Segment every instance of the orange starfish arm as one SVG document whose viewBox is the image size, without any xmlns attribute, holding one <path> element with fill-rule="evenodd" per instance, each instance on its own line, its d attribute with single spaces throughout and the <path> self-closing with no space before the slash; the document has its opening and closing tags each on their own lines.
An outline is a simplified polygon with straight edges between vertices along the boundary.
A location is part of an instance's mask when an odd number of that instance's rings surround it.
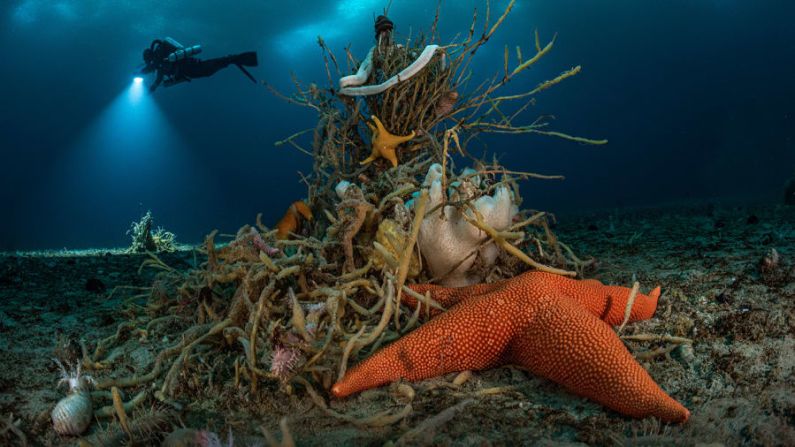
<svg viewBox="0 0 795 447">
<path fill-rule="evenodd" d="M 374 161 L 378 158 L 378 155 L 374 153 L 375 154 L 372 154 L 366 159 L 360 162 L 360 165 L 365 165 L 370 163 Z"/>
<path fill-rule="evenodd" d="M 297 201 L 292 203 L 285 214 L 276 225 L 277 231 L 276 237 L 280 240 L 288 239 L 290 233 L 297 230 L 302 216 L 307 220 L 312 221 L 313 216 L 308 206 L 302 201 Z"/>
<path fill-rule="evenodd" d="M 307 204 L 303 201 L 295 201 L 292 205 L 293 210 L 302 216 L 307 220 L 310 221 L 313 219 L 313 214 Z"/>
<path fill-rule="evenodd" d="M 599 281 L 591 279 L 585 280 L 576 280 L 562 276 L 545 273 L 540 273 L 546 276 L 545 281 L 557 290 L 561 294 L 569 297 L 583 305 L 589 312 L 611 325 L 620 325 L 623 321 L 631 289 L 626 287 L 605 285 Z M 661 290 L 657 287 L 647 295 L 638 293 L 633 304 L 630 314 L 629 322 L 644 320 L 651 318 L 656 310 L 657 305 Z"/>
<path fill-rule="evenodd" d="M 366 122 L 366 124 L 370 130 L 372 135 L 370 136 L 373 138 L 377 137 L 378 132 L 378 128 L 373 124 L 369 122 Z"/>
<path fill-rule="evenodd" d="M 285 214 L 276 225 L 277 231 L 276 238 L 280 240 L 284 240 L 288 238 L 290 233 L 295 231 L 298 227 L 298 221 L 296 216 L 288 210 Z"/>
<path fill-rule="evenodd" d="M 375 128 L 374 130 L 373 125 L 368 123 L 371 129 L 373 129 L 374 136 L 378 134 L 383 134 L 385 135 L 390 133 L 387 131 L 382 123 L 378 117 L 374 115 L 371 115 L 371 119 L 372 119 L 374 123 Z"/>
<path fill-rule="evenodd" d="M 412 139 L 417 135 L 413 130 L 409 135 L 403 136 L 395 135 L 386 130 L 382 123 L 378 117 L 374 115 L 370 116 L 376 125 L 377 133 L 375 136 L 382 141 L 384 145 L 396 147 L 398 145 L 408 141 Z"/>
<path fill-rule="evenodd" d="M 626 287 L 605 285 L 596 280 L 577 280 L 554 274 L 534 271 L 526 273 L 520 276 L 529 278 L 533 281 L 539 281 L 552 287 L 560 294 L 568 297 L 583 305 L 589 312 L 611 325 L 618 325 L 623 322 L 625 310 L 631 289 Z M 481 284 L 457 288 L 449 288 L 431 284 L 417 284 L 408 286 L 414 291 L 423 294 L 427 291 L 431 292 L 432 298 L 444 307 L 449 308 L 465 299 L 494 291 L 502 287 L 506 282 L 502 281 L 497 283 Z M 638 293 L 634 302 L 628 322 L 633 322 L 651 318 L 655 312 L 661 289 L 658 287 L 647 295 Z M 409 296 L 405 296 L 404 303 L 413 308 L 417 305 L 417 301 Z M 438 315 L 441 311 L 437 309 L 430 309 L 430 316 Z M 424 313 L 426 309 L 420 309 Z"/>
<path fill-rule="evenodd" d="M 576 303 L 564 297 L 556 297 L 539 311 L 514 340 L 508 350 L 508 361 L 524 367 L 535 374 L 555 381 L 574 393 L 586 397 L 627 416 L 639 418 L 653 416 L 667 422 L 685 422 L 690 414 L 686 408 L 666 394 L 632 356 L 611 328 Z"/>
<path fill-rule="evenodd" d="M 399 339 L 349 370 L 345 376 L 332 387 L 331 391 L 334 396 L 341 398 L 364 390 L 393 382 L 402 378 L 412 381 L 417 381 L 456 371 L 486 369 L 497 365 L 513 334 L 512 330 L 495 330 L 495 325 L 503 329 L 507 329 L 508 322 L 501 323 L 488 297 L 471 299 L 465 307 L 457 306 Z M 478 318 L 478 315 L 492 315 L 493 322 Z"/>
</svg>

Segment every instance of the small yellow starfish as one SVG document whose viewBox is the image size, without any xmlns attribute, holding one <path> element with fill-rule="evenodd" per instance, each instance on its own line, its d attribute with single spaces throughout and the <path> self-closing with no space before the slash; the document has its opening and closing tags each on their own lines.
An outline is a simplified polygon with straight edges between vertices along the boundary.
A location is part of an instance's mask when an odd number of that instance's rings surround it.
<svg viewBox="0 0 795 447">
<path fill-rule="evenodd" d="M 416 134 L 413 130 L 408 136 L 400 136 L 394 135 L 387 131 L 378 117 L 372 114 L 371 118 L 375 124 L 366 123 L 372 132 L 372 153 L 368 158 L 361 162 L 362 165 L 370 163 L 381 157 L 390 161 L 394 168 L 398 165 L 397 157 L 395 152 L 398 145 L 408 141 L 414 138 Z"/>
</svg>

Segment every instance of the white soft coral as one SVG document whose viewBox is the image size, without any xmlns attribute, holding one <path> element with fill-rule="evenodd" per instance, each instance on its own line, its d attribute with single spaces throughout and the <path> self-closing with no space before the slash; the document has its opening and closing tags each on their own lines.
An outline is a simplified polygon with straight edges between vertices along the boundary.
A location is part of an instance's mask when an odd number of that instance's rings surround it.
<svg viewBox="0 0 795 447">
<path fill-rule="evenodd" d="M 442 178 L 442 167 L 438 164 L 433 164 L 429 169 L 424 186 L 429 187 L 429 202 L 426 209 L 432 210 L 438 207 L 434 212 L 426 215 L 420 228 L 418 239 L 421 251 L 433 276 L 443 285 L 453 287 L 469 285 L 482 281 L 482 277 L 471 270 L 479 256 L 482 265 L 493 265 L 500 250 L 491 242 L 481 246 L 487 237 L 485 233 L 467 221 L 461 211 L 451 205 L 439 206 L 443 203 Z M 470 203 L 480 213 L 485 223 L 499 231 L 507 229 L 518 212 L 518 207 L 514 204 L 511 189 L 501 186 L 496 188 L 493 195 L 482 195 Z M 464 180 L 455 183 L 450 197 L 454 199 L 473 197 L 482 193 L 476 177 L 465 172 Z M 474 218 L 472 211 L 467 210 L 467 217 Z"/>
</svg>

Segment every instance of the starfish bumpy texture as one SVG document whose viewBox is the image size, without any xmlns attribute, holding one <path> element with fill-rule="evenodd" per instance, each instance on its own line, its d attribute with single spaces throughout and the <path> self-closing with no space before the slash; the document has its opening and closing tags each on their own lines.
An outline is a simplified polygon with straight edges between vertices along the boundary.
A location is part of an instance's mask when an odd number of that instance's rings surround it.
<svg viewBox="0 0 795 447">
<path fill-rule="evenodd" d="M 505 364 L 514 364 L 560 384 L 573 393 L 586 397 L 625 415 L 640 418 L 653 416 L 667 422 L 685 422 L 690 414 L 687 409 L 664 392 L 629 352 L 609 325 L 621 323 L 630 292 L 629 288 L 605 285 L 595 280 L 574 280 L 545 272 L 528 272 L 506 281 L 459 288 L 448 288 L 427 284 L 411 286 L 418 293 L 430 292 L 435 300 L 449 309 L 445 312 L 431 311 L 432 320 L 357 365 L 332 387 L 332 393 L 338 398 L 404 378 L 413 382 L 456 371 L 488 369 Z M 631 310 L 630 321 L 648 319 L 654 314 L 660 292 L 658 287 L 648 295 L 638 294 Z M 408 305 L 418 305 L 416 300 L 404 296 Z"/>
<path fill-rule="evenodd" d="M 394 135 L 387 131 L 381 121 L 374 114 L 371 118 L 375 124 L 366 123 L 372 132 L 372 153 L 368 158 L 361 162 L 362 165 L 371 163 L 378 158 L 384 158 L 390 161 L 393 167 L 397 167 L 398 163 L 396 153 L 397 146 L 414 138 L 416 134 L 413 130 L 408 136 L 400 136 Z"/>
</svg>

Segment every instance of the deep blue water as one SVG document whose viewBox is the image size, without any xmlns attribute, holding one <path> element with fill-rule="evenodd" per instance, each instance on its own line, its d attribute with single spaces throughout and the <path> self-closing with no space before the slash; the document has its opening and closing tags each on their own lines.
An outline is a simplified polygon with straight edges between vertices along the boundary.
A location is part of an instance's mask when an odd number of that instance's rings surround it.
<svg viewBox="0 0 795 447">
<path fill-rule="evenodd" d="M 290 93 L 290 72 L 307 82 L 326 83 L 316 36 L 320 34 L 340 56 L 348 43 L 356 54 L 363 55 L 372 43 L 372 19 L 386 5 L 386 1 L 318 0 L 289 2 L 177 0 L 168 1 L 11 0 L 0 3 L 0 153 L 3 162 L 0 180 L 0 250 L 126 245 L 128 224 L 150 208 L 159 223 L 177 234 L 179 241 L 194 242 L 214 228 L 230 233 L 262 211 L 266 222 L 275 222 L 289 204 L 305 194 L 295 173 L 312 169 L 308 157 L 272 142 L 315 124 L 313 113 L 281 101 L 232 69 L 135 100 L 130 97 L 131 76 L 150 40 L 170 35 L 186 45 L 201 43 L 205 58 L 256 49 L 261 65 L 251 73 Z M 525 116 L 528 122 L 538 114 L 555 114 L 555 130 L 611 140 L 608 146 L 590 147 L 540 136 L 513 136 L 487 139 L 488 149 L 513 169 L 566 175 L 565 182 L 529 182 L 524 185 L 525 206 L 565 213 L 587 209 L 652 205 L 693 199 L 782 201 L 783 185 L 795 172 L 795 2 L 787 0 L 670 0 L 663 2 L 628 0 L 520 0 L 501 30 L 478 55 L 475 77 L 499 73 L 504 44 L 521 45 L 529 55 L 534 27 L 546 38 L 559 34 L 555 49 L 545 60 L 508 87 L 510 91 L 520 92 L 577 64 L 584 66 L 582 74 L 539 96 L 537 105 Z M 403 37 L 432 23 L 434 1 L 395 0 L 389 14 Z M 440 28 L 444 40 L 468 29 L 473 6 L 483 15 L 483 1 L 446 1 Z M 501 9 L 507 2 L 499 0 L 492 9 Z"/>
</svg>

